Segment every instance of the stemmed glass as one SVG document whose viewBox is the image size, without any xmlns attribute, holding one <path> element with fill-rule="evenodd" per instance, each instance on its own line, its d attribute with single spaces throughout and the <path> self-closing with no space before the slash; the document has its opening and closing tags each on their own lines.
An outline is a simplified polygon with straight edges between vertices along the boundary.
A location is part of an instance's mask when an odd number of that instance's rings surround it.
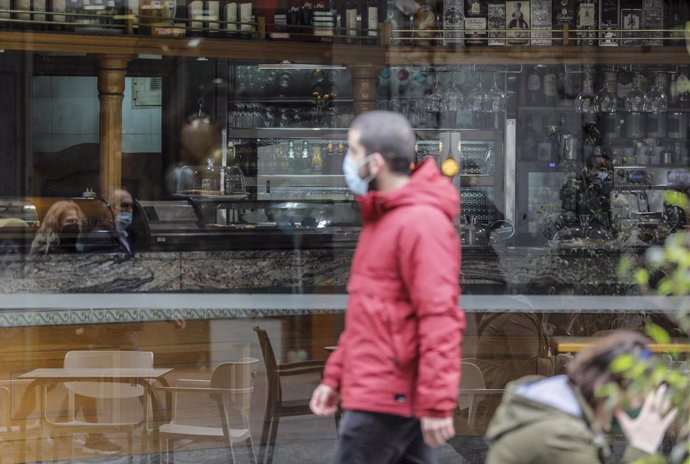
<svg viewBox="0 0 690 464">
<path fill-rule="evenodd" d="M 643 77 L 641 74 L 637 73 L 633 79 L 633 87 L 625 98 L 625 107 L 626 111 L 631 112 L 639 112 L 643 111 L 644 107 L 645 93 L 642 87 L 643 83 Z"/>
<path fill-rule="evenodd" d="M 606 73 L 606 77 L 604 85 L 596 97 L 596 103 L 601 113 L 616 113 L 618 101 L 617 94 L 617 88 L 616 73 Z"/>
<path fill-rule="evenodd" d="M 457 121 L 457 112 L 462 109 L 464 102 L 464 96 L 460 89 L 457 87 L 455 73 L 450 73 L 450 83 L 445 92 L 445 97 L 442 108 L 443 114 L 443 118 L 442 125 L 445 127 L 449 127 L 453 128 L 456 127 Z"/>
<path fill-rule="evenodd" d="M 668 108 L 668 96 L 666 92 L 666 77 L 664 73 L 658 73 L 656 76 L 654 86 L 644 97 L 643 110 L 647 112 L 657 113 L 666 111 Z"/>
<path fill-rule="evenodd" d="M 489 93 L 490 109 L 491 112 L 498 113 L 502 112 L 506 110 L 506 106 L 507 98 L 505 93 L 498 85 L 498 81 L 497 76 L 500 74 L 496 71 L 493 76 L 493 84 L 491 89 Z"/>
<path fill-rule="evenodd" d="M 484 88 L 480 72 L 477 85 L 471 90 L 466 99 L 469 109 L 474 112 L 488 112 L 491 105 L 489 93 Z"/>
<path fill-rule="evenodd" d="M 580 113 L 591 114 L 596 113 L 598 110 L 596 99 L 596 95 L 593 89 L 593 80 L 591 74 L 587 71 L 583 85 L 583 90 L 576 96 L 575 103 L 576 111 Z"/>
<path fill-rule="evenodd" d="M 428 95 L 425 99 L 425 108 L 432 123 L 431 126 L 436 127 L 439 120 L 439 116 L 442 109 L 443 103 L 443 97 L 438 88 L 438 75 L 435 80 L 435 84 L 432 93 Z"/>
</svg>

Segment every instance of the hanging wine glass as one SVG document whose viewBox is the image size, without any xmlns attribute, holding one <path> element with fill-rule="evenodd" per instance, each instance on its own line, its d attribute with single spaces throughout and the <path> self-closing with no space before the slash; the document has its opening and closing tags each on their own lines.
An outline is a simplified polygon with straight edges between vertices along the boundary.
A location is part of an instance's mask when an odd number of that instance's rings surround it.
<svg viewBox="0 0 690 464">
<path fill-rule="evenodd" d="M 450 84 L 445 93 L 445 97 L 443 105 L 443 126 L 452 128 L 456 127 L 457 121 L 457 112 L 462 109 L 464 102 L 464 96 L 460 89 L 456 86 L 456 78 L 455 73 L 451 73 L 450 78 Z"/>
<path fill-rule="evenodd" d="M 434 88 L 431 94 L 427 95 L 425 99 L 425 108 L 431 123 L 431 127 L 438 127 L 440 113 L 443 105 L 443 97 L 440 92 L 438 86 L 438 78 L 436 78 Z"/>
<path fill-rule="evenodd" d="M 600 112 L 605 113 L 615 113 L 617 110 L 618 101 L 617 94 L 617 83 L 615 71 L 610 73 L 606 73 L 606 79 L 603 87 L 597 95 L 596 102 Z"/>
<path fill-rule="evenodd" d="M 490 111 L 496 113 L 502 112 L 506 110 L 506 102 L 507 98 L 505 93 L 498 85 L 498 81 L 497 76 L 500 74 L 496 71 L 493 76 L 493 85 L 489 93 L 490 107 Z"/>
<path fill-rule="evenodd" d="M 625 98 L 625 105 L 626 111 L 631 112 L 639 112 L 643 111 L 644 105 L 645 93 L 643 89 L 643 77 L 641 74 L 637 73 L 633 79 L 633 87 Z"/>
<path fill-rule="evenodd" d="M 583 85 L 583 89 L 577 96 L 575 100 L 575 110 L 580 113 L 591 114 L 596 113 L 598 110 L 596 100 L 596 95 L 593 89 L 593 80 L 591 74 L 587 71 Z"/>
<path fill-rule="evenodd" d="M 666 111 L 668 108 L 668 96 L 666 92 L 666 76 L 663 72 L 656 75 L 654 87 L 644 96 L 643 111 L 647 112 L 658 113 Z"/>
<path fill-rule="evenodd" d="M 476 112 L 485 112 L 489 111 L 490 107 L 490 99 L 489 94 L 483 85 L 480 73 L 477 84 L 470 92 L 467 97 L 466 101 L 468 106 L 471 111 Z"/>
</svg>

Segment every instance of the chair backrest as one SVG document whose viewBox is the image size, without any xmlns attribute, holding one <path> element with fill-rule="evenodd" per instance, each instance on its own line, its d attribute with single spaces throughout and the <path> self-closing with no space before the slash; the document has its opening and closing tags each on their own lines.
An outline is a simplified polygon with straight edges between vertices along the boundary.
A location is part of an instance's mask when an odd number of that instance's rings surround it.
<svg viewBox="0 0 690 464">
<path fill-rule="evenodd" d="M 142 369 L 153 368 L 154 364 L 154 357 L 153 352 L 139 351 L 117 351 L 94 350 L 90 351 L 70 351 L 65 355 L 64 368 L 138 368 Z M 81 381 L 79 382 L 65 382 L 66 387 L 74 393 L 95 398 L 133 398 L 142 396 L 144 392 L 142 386 L 115 382 L 97 382 Z"/>
<path fill-rule="evenodd" d="M 254 331 L 257 333 L 261 349 L 265 364 L 267 374 L 268 392 L 268 399 L 269 405 L 273 404 L 273 401 L 279 401 L 281 398 L 281 390 L 280 379 L 278 371 L 278 364 L 269 338 L 267 332 L 259 327 L 254 327 Z"/>
<path fill-rule="evenodd" d="M 477 395 L 477 391 L 467 392 L 467 390 L 478 390 L 485 389 L 486 387 L 483 375 L 479 367 L 474 363 L 467 361 L 461 361 L 461 377 L 459 389 L 458 404 L 458 410 L 468 409 L 468 420 L 471 425 L 473 423 L 476 406 Z"/>
<path fill-rule="evenodd" d="M 259 361 L 254 358 L 244 358 L 238 361 L 226 362 L 217 365 L 212 374 L 210 388 L 229 390 L 227 393 L 214 394 L 210 395 L 217 400 L 222 399 L 227 407 L 225 408 L 237 409 L 241 411 L 248 411 L 251 406 L 251 398 L 253 393 L 256 374 L 256 365 Z"/>
</svg>

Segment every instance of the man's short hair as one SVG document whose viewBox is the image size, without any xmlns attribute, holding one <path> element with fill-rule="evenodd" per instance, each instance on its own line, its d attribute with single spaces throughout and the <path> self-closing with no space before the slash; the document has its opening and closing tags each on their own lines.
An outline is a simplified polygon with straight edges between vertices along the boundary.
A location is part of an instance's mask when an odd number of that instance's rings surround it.
<svg viewBox="0 0 690 464">
<path fill-rule="evenodd" d="M 386 111 L 372 111 L 360 115 L 354 119 L 350 128 L 359 132 L 360 137 L 359 142 L 366 150 L 367 154 L 379 152 L 382 156 L 393 173 L 409 174 L 411 164 L 414 160 L 416 138 L 413 129 L 405 117 L 398 113 Z"/>
</svg>

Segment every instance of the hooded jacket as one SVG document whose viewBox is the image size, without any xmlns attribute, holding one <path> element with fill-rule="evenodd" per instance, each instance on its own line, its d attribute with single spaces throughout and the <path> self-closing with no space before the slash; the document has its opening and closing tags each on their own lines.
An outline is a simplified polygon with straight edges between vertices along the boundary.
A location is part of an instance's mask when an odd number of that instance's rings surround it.
<svg viewBox="0 0 690 464">
<path fill-rule="evenodd" d="M 339 340 L 337 350 L 328 358 L 323 382 L 340 392 L 342 408 L 346 409 L 385 413 L 408 417 L 450 417 L 456 405 L 460 373 L 460 345 L 465 326 L 464 313 L 459 308 L 460 242 L 452 223 L 459 213 L 459 194 L 450 182 L 442 176 L 433 161 L 426 161 L 414 172 L 406 185 L 392 192 L 372 192 L 358 199 L 362 213 L 363 227 L 353 259 L 348 286 L 349 297 L 346 311 L 345 328 Z"/>
<path fill-rule="evenodd" d="M 487 438 L 494 442 L 491 447 L 485 464 L 550 464 L 562 462 L 570 464 L 585 464 L 606 463 L 610 452 L 606 437 L 593 420 L 593 412 L 575 388 L 563 374 L 555 377 L 546 378 L 535 376 L 526 377 L 508 384 L 504 397 L 488 429 Z M 644 452 L 628 446 L 622 462 L 631 462 L 644 456 Z"/>
</svg>

